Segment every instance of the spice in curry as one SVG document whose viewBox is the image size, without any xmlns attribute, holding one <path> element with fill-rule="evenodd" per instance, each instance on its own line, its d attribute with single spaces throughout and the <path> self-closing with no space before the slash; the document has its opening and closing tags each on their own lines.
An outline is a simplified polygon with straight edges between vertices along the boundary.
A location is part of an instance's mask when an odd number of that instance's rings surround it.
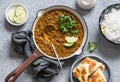
<svg viewBox="0 0 120 82">
<path fill-rule="evenodd" d="M 61 9 L 56 9 L 58 10 L 54 10 L 47 12 L 41 16 L 38 20 L 34 29 L 34 35 L 36 44 L 39 48 L 40 49 L 45 53 L 50 56 L 55 57 L 57 56 L 55 55 L 53 50 L 51 46 L 51 44 L 48 44 L 50 43 L 46 41 L 43 36 L 43 32 L 45 32 L 47 34 L 48 38 L 54 45 L 59 56 L 59 58 L 63 58 L 67 57 L 71 55 L 81 46 L 84 36 L 84 30 L 82 25 L 78 18 L 71 13 L 65 10 Z M 74 30 L 71 31 L 71 32 L 61 33 L 60 28 L 59 30 L 60 25 L 59 20 L 60 16 L 64 14 L 66 16 L 70 16 L 72 20 L 74 20 L 76 24 L 74 24 Z M 71 33 L 73 32 L 77 33 L 73 35 L 76 37 L 78 37 L 78 39 L 73 46 L 69 48 L 64 46 L 65 41 L 66 43 L 65 37 L 67 36 L 71 36 Z M 45 28 L 49 25 L 55 26 L 53 27 L 55 28 L 51 28 L 47 29 Z"/>
</svg>

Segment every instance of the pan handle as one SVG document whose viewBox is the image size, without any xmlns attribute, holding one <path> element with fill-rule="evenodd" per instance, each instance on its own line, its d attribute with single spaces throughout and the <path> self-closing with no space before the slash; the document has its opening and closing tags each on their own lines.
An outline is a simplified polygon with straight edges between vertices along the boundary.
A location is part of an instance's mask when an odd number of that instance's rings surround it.
<svg viewBox="0 0 120 82">
<path fill-rule="evenodd" d="M 35 50 L 31 56 L 22 64 L 19 66 L 14 70 L 6 77 L 6 81 L 4 82 L 15 82 L 15 81 L 24 70 L 34 61 L 39 58 L 43 56 L 36 48 Z"/>
</svg>

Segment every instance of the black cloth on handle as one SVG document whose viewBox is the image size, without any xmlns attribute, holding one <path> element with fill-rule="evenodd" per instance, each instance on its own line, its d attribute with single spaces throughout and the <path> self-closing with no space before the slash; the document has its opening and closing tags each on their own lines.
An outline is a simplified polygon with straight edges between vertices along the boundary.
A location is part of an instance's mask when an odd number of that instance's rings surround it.
<svg viewBox="0 0 120 82">
<path fill-rule="evenodd" d="M 60 69 L 58 62 L 54 60 L 50 59 L 46 57 L 43 57 L 38 59 L 31 65 L 33 65 L 33 69 L 35 73 L 36 76 L 39 77 L 40 82 L 48 82 L 48 79 L 53 77 L 54 75 L 58 74 L 58 73 Z M 27 57 L 29 57 L 33 52 L 35 48 L 35 47 L 32 37 L 32 32 L 30 31 L 19 31 L 21 32 L 16 32 L 12 33 L 11 39 L 12 37 L 12 43 L 14 47 L 15 51 L 16 51 L 21 54 L 23 54 Z M 62 63 L 63 65 L 63 62 Z"/>
</svg>

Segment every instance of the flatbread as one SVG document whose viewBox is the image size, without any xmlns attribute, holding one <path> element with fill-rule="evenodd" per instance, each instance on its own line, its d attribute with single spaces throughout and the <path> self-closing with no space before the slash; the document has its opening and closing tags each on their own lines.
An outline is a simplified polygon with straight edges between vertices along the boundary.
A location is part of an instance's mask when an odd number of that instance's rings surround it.
<svg viewBox="0 0 120 82">
<path fill-rule="evenodd" d="M 73 72 L 73 76 L 79 80 L 81 82 L 88 82 L 88 78 L 89 70 L 89 65 L 86 63 L 82 64 L 81 64 L 74 69 Z"/>
<path fill-rule="evenodd" d="M 89 75 L 90 75 L 96 71 L 101 65 L 102 67 L 102 63 L 99 62 L 93 59 L 86 57 L 80 64 L 88 63 L 87 64 L 89 65 Z"/>
<path fill-rule="evenodd" d="M 89 79 L 89 81 L 87 82 L 106 82 L 105 76 L 104 75 L 101 69 L 100 68 L 96 70 Z"/>
<path fill-rule="evenodd" d="M 104 72 L 105 66 L 103 65 L 101 65 L 100 68 L 102 72 Z"/>
<path fill-rule="evenodd" d="M 79 80 L 81 82 L 106 82 L 106 80 L 103 73 L 105 68 L 105 66 L 101 63 L 93 59 L 86 57 L 87 58 L 83 59 L 81 63 L 75 68 L 74 68 L 73 72 L 73 76 Z"/>
</svg>

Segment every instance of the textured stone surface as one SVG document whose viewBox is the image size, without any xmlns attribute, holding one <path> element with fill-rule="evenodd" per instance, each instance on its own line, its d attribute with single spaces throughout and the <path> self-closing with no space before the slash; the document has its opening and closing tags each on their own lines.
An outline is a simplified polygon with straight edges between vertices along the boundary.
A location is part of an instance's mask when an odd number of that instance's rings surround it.
<svg viewBox="0 0 120 82">
<path fill-rule="evenodd" d="M 38 10 L 46 8 L 50 6 L 57 5 L 65 5 L 77 10 L 79 14 L 81 14 L 84 18 L 87 24 L 88 28 L 89 32 L 88 30 L 89 35 L 88 36 L 88 40 L 85 47 L 84 50 L 83 55 L 96 55 L 101 57 L 107 61 L 109 63 L 112 70 L 113 78 L 112 77 L 112 82 L 120 82 L 120 64 L 119 66 L 120 60 L 120 47 L 119 45 L 115 45 L 109 42 L 104 38 L 100 32 L 98 24 L 98 20 L 101 13 L 106 7 L 112 4 L 120 3 L 120 0 L 97 0 L 97 2 L 95 6 L 92 10 L 88 11 L 81 10 L 76 4 L 76 0 L 0 0 L 0 38 L 0 82 L 4 82 L 5 77 L 14 69 L 18 66 L 25 60 L 24 56 L 20 55 L 15 52 L 14 51 L 11 45 L 11 33 L 15 31 L 17 31 L 31 29 L 32 27 L 33 22 L 36 16 L 36 14 Z M 24 5 L 28 8 L 30 14 L 29 15 L 29 19 L 25 25 L 18 27 L 11 26 L 6 20 L 5 17 L 5 10 L 10 4 L 18 2 L 21 3 Z M 65 63 L 64 67 L 67 73 L 68 74 L 64 77 L 63 78 L 60 74 L 55 76 L 50 82 L 69 82 L 69 70 L 74 60 L 73 58 L 69 60 L 64 61 L 66 62 Z M 37 82 L 39 81 L 35 78 L 33 78 L 33 72 L 31 67 L 29 67 L 17 80 L 16 82 Z M 91 53 L 88 52 L 87 49 L 88 42 L 89 40 L 97 42 L 98 46 L 97 50 L 95 52 Z"/>
</svg>

